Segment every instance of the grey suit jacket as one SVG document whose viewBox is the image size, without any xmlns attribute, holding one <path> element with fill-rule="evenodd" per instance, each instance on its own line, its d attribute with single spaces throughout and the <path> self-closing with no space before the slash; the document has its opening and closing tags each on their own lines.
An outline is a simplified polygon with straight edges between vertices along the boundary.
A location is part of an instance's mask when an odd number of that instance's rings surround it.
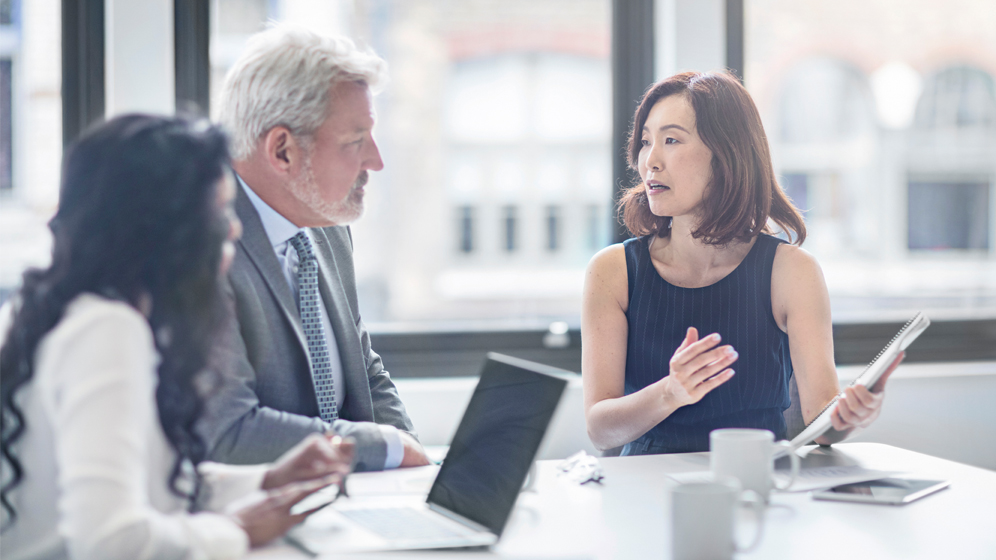
<svg viewBox="0 0 996 560">
<path fill-rule="evenodd" d="M 227 291 L 236 311 L 213 358 L 217 368 L 228 370 L 216 394 L 208 402 L 202 424 L 212 460 L 238 464 L 267 462 L 275 459 L 310 433 L 327 431 L 330 426 L 321 420 L 310 373 L 310 361 L 296 303 L 256 210 L 242 188 L 237 188 L 235 210 L 244 228 L 228 278 Z M 345 226 L 310 230 L 319 267 L 319 286 L 339 350 L 346 391 L 339 419 L 330 427 L 340 434 L 358 439 L 356 470 L 375 470 L 383 468 L 387 445 L 377 424 L 389 424 L 414 435 L 413 426 L 379 355 L 371 349 L 370 339 L 358 312 L 350 232 Z"/>
</svg>

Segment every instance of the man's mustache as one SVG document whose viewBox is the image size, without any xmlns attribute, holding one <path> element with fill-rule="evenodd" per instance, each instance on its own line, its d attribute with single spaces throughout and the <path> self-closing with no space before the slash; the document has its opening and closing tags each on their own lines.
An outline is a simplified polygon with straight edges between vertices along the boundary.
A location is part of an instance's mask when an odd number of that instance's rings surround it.
<svg viewBox="0 0 996 560">
<path fill-rule="evenodd" d="M 354 190 L 364 187 L 367 183 L 369 179 L 369 175 L 367 171 L 363 170 L 358 176 L 353 186 Z"/>
</svg>

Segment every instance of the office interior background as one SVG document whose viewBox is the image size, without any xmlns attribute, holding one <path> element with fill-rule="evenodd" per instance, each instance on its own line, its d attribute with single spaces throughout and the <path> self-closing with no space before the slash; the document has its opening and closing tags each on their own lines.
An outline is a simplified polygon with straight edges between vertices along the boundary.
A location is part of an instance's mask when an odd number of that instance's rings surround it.
<svg viewBox="0 0 996 560">
<path fill-rule="evenodd" d="M 987 0 L 145 0 L 0 0 L 0 299 L 13 293 L 25 268 L 46 263 L 50 244 L 46 223 L 57 203 L 62 148 L 90 122 L 130 111 L 216 113 L 221 81 L 249 37 L 272 21 L 292 21 L 321 32 L 346 34 L 388 60 L 392 81 L 376 99 L 378 140 L 387 167 L 370 178 L 365 215 L 352 227 L 362 314 L 422 433 L 444 444 L 485 351 L 496 350 L 580 371 L 579 309 L 584 268 L 592 254 L 622 237 L 613 204 L 621 186 L 634 182 L 621 161 L 623 137 L 639 96 L 652 81 L 679 71 L 731 68 L 743 78 L 761 112 L 782 186 L 804 213 L 810 235 L 804 245 L 823 265 L 833 305 L 837 362 L 846 372 L 870 360 L 905 320 L 921 309 L 936 322 L 910 352 L 908 367 L 895 380 L 882 422 L 862 437 L 996 469 L 996 218 L 996 2 Z M 578 409 L 567 419 L 573 439 L 564 448 L 586 444 Z"/>
</svg>

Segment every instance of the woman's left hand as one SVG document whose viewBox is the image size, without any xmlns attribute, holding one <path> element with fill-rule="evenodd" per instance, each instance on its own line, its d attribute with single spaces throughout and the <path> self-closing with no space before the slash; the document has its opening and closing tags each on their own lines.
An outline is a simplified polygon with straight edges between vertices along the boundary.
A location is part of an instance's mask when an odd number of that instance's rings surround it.
<svg viewBox="0 0 996 560">
<path fill-rule="evenodd" d="M 886 382 L 905 357 L 904 351 L 894 361 L 871 389 L 858 385 L 847 387 L 838 400 L 837 405 L 831 415 L 831 422 L 834 429 L 841 432 L 845 432 L 857 428 L 864 428 L 872 424 L 879 415 L 884 397 L 884 389 Z"/>
<path fill-rule="evenodd" d="M 339 436 L 328 436 L 320 434 L 312 434 L 281 456 L 267 472 L 260 488 L 266 490 L 278 488 L 294 482 L 307 481 L 338 474 L 340 481 L 350 472 L 356 444 L 350 439 L 344 439 Z"/>
</svg>

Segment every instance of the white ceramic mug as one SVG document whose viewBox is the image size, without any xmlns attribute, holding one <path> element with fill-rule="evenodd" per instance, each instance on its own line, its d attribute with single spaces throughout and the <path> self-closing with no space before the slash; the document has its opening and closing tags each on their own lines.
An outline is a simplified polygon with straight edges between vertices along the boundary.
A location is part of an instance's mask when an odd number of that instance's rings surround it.
<svg viewBox="0 0 996 560">
<path fill-rule="evenodd" d="M 791 451 L 791 444 L 785 440 L 774 442 L 774 435 L 770 430 L 733 428 L 713 430 L 710 434 L 710 460 L 712 474 L 717 477 L 731 476 L 739 480 L 744 490 L 753 490 L 767 502 L 772 487 L 783 491 L 791 486 L 798 474 L 799 466 L 799 457 Z M 785 452 L 787 448 L 791 463 L 791 472 L 789 480 L 781 485 L 773 483 L 774 457 Z"/>
<path fill-rule="evenodd" d="M 674 560 L 730 560 L 735 552 L 748 552 L 758 545 L 762 536 L 765 504 L 762 498 L 751 490 L 742 491 L 738 481 L 731 477 L 720 477 L 711 482 L 681 484 L 674 487 L 671 493 L 672 525 L 672 551 Z M 736 512 L 741 504 L 750 505 L 756 517 L 757 529 L 753 540 L 748 547 L 741 547 L 736 541 L 734 532 Z"/>
</svg>

